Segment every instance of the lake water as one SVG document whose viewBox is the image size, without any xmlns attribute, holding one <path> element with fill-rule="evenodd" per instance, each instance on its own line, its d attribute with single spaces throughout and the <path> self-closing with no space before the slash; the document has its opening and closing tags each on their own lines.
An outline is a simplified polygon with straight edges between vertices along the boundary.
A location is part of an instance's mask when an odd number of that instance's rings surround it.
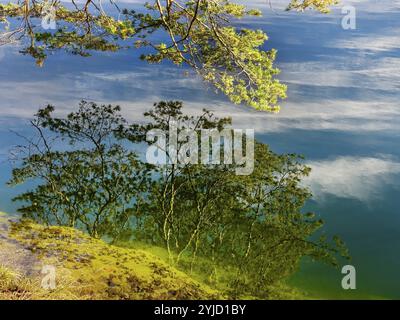
<svg viewBox="0 0 400 320">
<path fill-rule="evenodd" d="M 130 120 L 142 120 L 141 114 L 157 101 L 166 99 L 183 100 L 190 111 L 199 110 L 204 107 L 214 110 L 218 115 L 229 115 L 233 117 L 235 127 L 254 128 L 259 139 L 270 145 L 275 152 L 302 153 L 314 171 L 305 182 L 315 195 L 306 208 L 317 212 L 326 222 L 324 230 L 328 235 L 339 234 L 348 245 L 357 271 L 357 291 L 344 291 L 341 287 L 341 271 L 305 261 L 291 282 L 309 292 L 311 296 L 327 298 L 400 298 L 400 105 L 400 1 L 343 1 L 347 5 L 354 5 L 357 11 L 357 29 L 345 31 L 341 26 L 341 6 L 330 15 L 287 13 L 282 10 L 283 0 L 272 1 L 273 11 L 267 1 L 246 1 L 249 5 L 261 8 L 266 12 L 263 18 L 239 23 L 265 30 L 270 38 L 266 47 L 279 49 L 277 63 L 282 71 L 280 77 L 289 87 L 287 100 L 283 102 L 281 114 L 267 114 L 231 104 L 226 98 L 215 94 L 194 77 L 184 77 L 184 69 L 167 64 L 150 66 L 138 60 L 139 52 L 128 50 L 113 54 L 96 54 L 89 59 L 59 54 L 49 57 L 43 68 L 36 67 L 31 58 L 20 55 L 17 48 L 0 48 L 0 211 L 15 212 L 16 206 L 10 199 L 22 189 L 10 189 L 5 186 L 10 174 L 11 166 L 7 161 L 9 149 L 20 141 L 15 133 L 28 134 L 28 120 L 38 108 L 49 103 L 56 105 L 61 112 L 72 110 L 81 99 L 121 105 L 124 113 Z"/>
</svg>

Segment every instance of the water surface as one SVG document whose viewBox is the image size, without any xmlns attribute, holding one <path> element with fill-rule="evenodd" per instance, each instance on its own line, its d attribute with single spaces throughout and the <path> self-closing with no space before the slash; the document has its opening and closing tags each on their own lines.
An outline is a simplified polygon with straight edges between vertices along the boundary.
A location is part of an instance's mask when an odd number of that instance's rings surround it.
<svg viewBox="0 0 400 320">
<path fill-rule="evenodd" d="M 130 120 L 143 120 L 142 113 L 156 101 L 170 99 L 183 100 L 189 110 L 194 111 L 206 107 L 213 110 L 219 115 L 231 115 L 236 127 L 255 128 L 259 139 L 270 145 L 275 152 L 296 152 L 305 156 L 314 172 L 306 182 L 315 194 L 306 209 L 317 211 L 326 222 L 324 232 L 330 235 L 339 234 L 349 246 L 357 272 L 357 290 L 350 292 L 341 290 L 341 271 L 305 261 L 292 282 L 316 297 L 328 298 L 371 297 L 400 298 L 400 196 L 400 108 L 398 103 L 400 84 L 400 1 L 344 1 L 357 7 L 357 30 L 342 30 L 340 8 L 330 15 L 286 13 L 282 9 L 282 1 L 274 1 L 272 11 L 266 1 L 245 1 L 264 10 L 266 15 L 261 19 L 240 21 L 242 25 L 260 28 L 266 31 L 270 38 L 265 48 L 278 48 L 278 65 L 282 71 L 280 77 L 289 87 L 287 100 L 282 103 L 282 112 L 277 115 L 253 111 L 246 107 L 233 105 L 224 97 L 214 93 L 194 77 L 184 77 L 184 69 L 167 64 L 149 66 L 137 59 L 141 52 L 127 50 L 114 54 L 97 54 L 87 59 L 61 54 L 50 56 L 43 68 L 36 67 L 31 58 L 19 55 L 17 48 L 0 48 L 0 211 L 15 212 L 16 206 L 10 199 L 22 188 L 10 189 L 5 186 L 12 168 L 7 160 L 9 148 L 22 141 L 14 134 L 29 134 L 27 121 L 39 107 L 53 103 L 64 113 L 76 107 L 79 100 L 84 99 L 101 103 L 119 103 Z"/>
</svg>

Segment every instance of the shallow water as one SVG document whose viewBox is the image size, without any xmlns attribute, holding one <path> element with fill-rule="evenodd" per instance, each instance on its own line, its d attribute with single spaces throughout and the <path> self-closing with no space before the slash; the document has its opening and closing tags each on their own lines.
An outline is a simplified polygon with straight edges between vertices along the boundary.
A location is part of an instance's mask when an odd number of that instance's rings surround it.
<svg viewBox="0 0 400 320">
<path fill-rule="evenodd" d="M 42 68 L 37 68 L 31 58 L 19 55 L 16 48 L 0 48 L 0 211 L 15 212 L 16 206 L 10 199 L 22 189 L 9 189 L 4 184 L 9 177 L 11 167 L 7 160 L 9 148 L 21 141 L 14 133 L 29 134 L 27 121 L 38 108 L 49 103 L 55 105 L 63 112 L 73 109 L 81 99 L 121 105 L 126 116 L 133 120 L 141 120 L 143 111 L 151 107 L 153 102 L 169 99 L 183 100 L 190 111 L 206 107 L 221 115 L 232 115 L 236 127 L 255 128 L 258 138 L 271 146 L 275 152 L 302 153 L 314 171 L 306 182 L 315 195 L 306 208 L 319 213 L 326 222 L 324 230 L 328 235 L 339 234 L 349 246 L 357 272 L 357 289 L 352 292 L 341 290 L 341 271 L 305 261 L 292 282 L 316 297 L 328 298 L 373 297 L 400 298 L 400 209 L 400 139 L 400 108 L 398 102 L 400 95 L 400 1 L 344 1 L 357 7 L 357 30 L 342 30 L 340 9 L 327 16 L 313 13 L 298 14 L 282 12 L 281 1 L 273 2 L 273 12 L 264 1 L 245 1 L 265 10 L 265 17 L 239 23 L 255 26 L 266 31 L 270 38 L 266 47 L 278 49 L 278 65 L 282 71 L 280 77 L 289 87 L 287 100 L 283 102 L 281 114 L 266 114 L 230 104 L 224 97 L 215 94 L 194 77 L 183 77 L 184 69 L 167 64 L 150 66 L 138 60 L 139 52 L 127 50 L 114 54 L 97 54 L 87 59 L 59 54 L 50 57 Z"/>
</svg>

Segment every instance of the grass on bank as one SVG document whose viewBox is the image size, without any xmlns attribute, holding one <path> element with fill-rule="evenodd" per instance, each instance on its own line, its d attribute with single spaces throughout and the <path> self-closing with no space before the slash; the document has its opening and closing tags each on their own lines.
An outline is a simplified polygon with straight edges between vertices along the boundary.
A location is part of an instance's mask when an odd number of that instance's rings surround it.
<svg viewBox="0 0 400 320">
<path fill-rule="evenodd" d="M 214 299 L 223 298 L 221 294 L 169 265 L 159 258 L 150 253 L 140 249 L 129 249 L 109 245 L 102 241 L 91 238 L 85 234 L 72 228 L 60 227 L 47 227 L 27 221 L 12 225 L 10 236 L 16 240 L 38 256 L 42 265 L 52 265 L 56 267 L 56 289 L 52 291 L 41 289 L 41 276 L 39 271 L 36 277 L 30 277 L 11 271 L 10 268 L 0 267 L 0 299 L 128 299 L 132 300 L 153 299 Z"/>
<path fill-rule="evenodd" d="M 178 269 L 168 264 L 168 252 L 164 249 L 137 242 L 121 243 L 116 246 L 110 245 L 101 240 L 94 239 L 82 232 L 72 228 L 54 226 L 49 227 L 26 221 L 11 224 L 9 237 L 34 254 L 40 260 L 40 266 L 35 275 L 28 276 L 1 265 L 0 256 L 0 299 L 126 299 L 132 300 L 155 299 L 197 299 L 224 299 L 230 297 L 226 294 L 227 284 L 230 274 L 229 268 L 217 268 L 218 281 L 209 277 L 210 262 L 206 259 L 199 259 L 194 269 L 190 269 L 190 257 L 184 257 Z M 268 288 L 268 299 L 302 299 L 306 297 L 293 288 L 283 284 Z M 42 275 L 39 268 L 44 265 L 52 265 L 56 267 L 56 290 L 46 290 L 41 287 Z M 240 297 L 244 299 L 255 299 L 255 297 Z M 3 214 L 2 220 L 7 219 Z"/>
</svg>

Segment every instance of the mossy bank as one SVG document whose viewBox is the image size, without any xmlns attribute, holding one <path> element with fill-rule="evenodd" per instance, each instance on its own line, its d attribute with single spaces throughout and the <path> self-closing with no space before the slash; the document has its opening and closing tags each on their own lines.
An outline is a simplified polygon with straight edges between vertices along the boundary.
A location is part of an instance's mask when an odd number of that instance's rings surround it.
<svg viewBox="0 0 400 320">
<path fill-rule="evenodd" d="M 0 260 L 0 299 L 151 299 L 213 299 L 224 298 L 221 294 L 207 286 L 194 280 L 182 272 L 170 266 L 159 258 L 144 250 L 128 249 L 109 245 L 103 241 L 94 239 L 81 232 L 71 228 L 63 227 L 48 227 L 36 224 L 30 221 L 17 222 L 1 216 L 2 234 L 0 238 L 0 246 L 4 256 L 9 249 L 13 252 L 17 250 L 23 251 L 25 256 L 30 258 L 26 268 L 2 256 Z M 56 287 L 52 290 L 42 289 L 42 268 L 47 265 L 54 266 L 56 273 Z"/>
</svg>

